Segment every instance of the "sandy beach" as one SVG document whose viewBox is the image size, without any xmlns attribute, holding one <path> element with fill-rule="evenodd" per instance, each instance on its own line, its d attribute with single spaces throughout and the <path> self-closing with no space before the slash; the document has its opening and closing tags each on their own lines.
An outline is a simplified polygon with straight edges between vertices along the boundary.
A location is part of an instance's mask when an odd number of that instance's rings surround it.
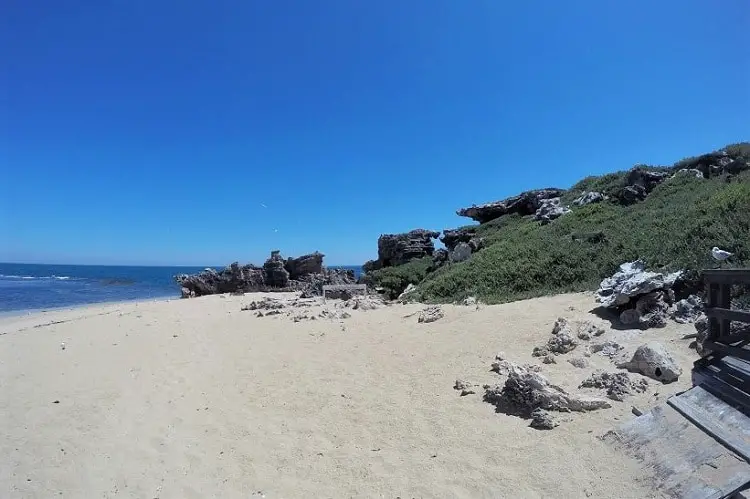
<svg viewBox="0 0 750 499">
<path fill-rule="evenodd" d="M 680 337 L 693 327 L 671 323 L 664 329 L 619 332 L 591 313 L 595 303 L 591 294 L 570 294 L 492 306 L 444 305 L 445 317 L 428 325 L 416 322 L 420 304 L 395 304 L 374 310 L 346 310 L 352 317 L 337 318 L 336 301 L 314 302 L 270 317 L 240 309 L 262 295 L 241 296 L 211 296 L 196 299 L 113 304 L 0 318 L 1 449 L 0 458 L 0 496 L 5 498 L 94 497 L 172 498 L 419 497 L 559 497 L 634 498 L 657 497 L 640 466 L 599 439 L 603 433 L 632 418 L 631 406 L 646 410 L 690 386 L 690 366 L 697 356 Z M 601 340 L 616 340 L 630 353 L 647 340 L 659 339 L 685 370 L 679 381 L 665 386 L 651 379 L 647 390 L 599 411 L 561 415 L 562 424 L 550 432 L 531 429 L 528 420 L 496 412 L 494 405 L 482 401 L 482 384 L 502 384 L 505 378 L 489 370 L 499 350 L 514 362 L 539 364 L 549 380 L 571 391 L 604 397 L 603 391 L 577 387 L 595 368 L 616 371 L 611 359 L 596 354 L 589 357 L 590 367 L 579 369 L 565 361 L 579 352 L 559 356 L 556 364 L 544 365 L 530 354 L 535 346 L 544 344 L 557 317 L 591 320 L 607 329 Z M 457 377 L 477 386 L 475 394 L 461 397 L 453 387 Z M 276 293 L 271 296 L 291 300 L 293 295 Z M 319 317 L 324 309 L 335 312 L 329 317 Z"/>
</svg>

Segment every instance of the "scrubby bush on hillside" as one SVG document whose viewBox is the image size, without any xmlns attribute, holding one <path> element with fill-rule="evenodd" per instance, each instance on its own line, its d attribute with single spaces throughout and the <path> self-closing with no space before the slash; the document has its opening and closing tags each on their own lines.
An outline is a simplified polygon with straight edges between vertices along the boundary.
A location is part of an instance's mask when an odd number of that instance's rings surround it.
<svg viewBox="0 0 750 499">
<path fill-rule="evenodd" d="M 419 287 L 419 296 L 426 301 L 450 301 L 470 295 L 477 296 L 487 302 L 501 302 L 559 292 L 593 289 L 603 277 L 612 273 L 622 262 L 643 258 L 651 268 L 669 270 L 684 269 L 693 270 L 689 277 L 696 278 L 698 270 L 716 265 L 709 254 L 715 244 L 735 253 L 734 265 L 750 261 L 750 176 L 746 172 L 727 185 L 722 179 L 704 180 L 688 176 L 678 176 L 659 185 L 643 202 L 626 207 L 613 203 L 598 203 L 582 207 L 548 225 L 542 226 L 520 217 L 509 217 L 493 226 L 486 223 L 482 230 L 490 245 L 466 262 L 445 267 L 427 276 Z"/>
</svg>

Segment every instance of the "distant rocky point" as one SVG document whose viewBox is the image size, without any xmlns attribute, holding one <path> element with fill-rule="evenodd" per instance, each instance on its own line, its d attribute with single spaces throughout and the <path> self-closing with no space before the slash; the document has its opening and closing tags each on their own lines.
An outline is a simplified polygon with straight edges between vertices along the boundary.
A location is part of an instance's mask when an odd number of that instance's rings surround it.
<svg viewBox="0 0 750 499">
<path fill-rule="evenodd" d="M 175 276 L 175 281 L 182 287 L 182 297 L 186 298 L 213 294 L 270 291 L 302 291 L 303 296 L 321 296 L 323 284 L 353 284 L 356 280 L 353 270 L 341 269 L 328 269 L 323 266 L 324 254 L 317 252 L 284 260 L 278 250 L 272 252 L 261 268 L 248 263 L 240 266 L 238 262 L 234 262 L 220 271 L 208 268 L 196 274 L 181 274 Z"/>
</svg>

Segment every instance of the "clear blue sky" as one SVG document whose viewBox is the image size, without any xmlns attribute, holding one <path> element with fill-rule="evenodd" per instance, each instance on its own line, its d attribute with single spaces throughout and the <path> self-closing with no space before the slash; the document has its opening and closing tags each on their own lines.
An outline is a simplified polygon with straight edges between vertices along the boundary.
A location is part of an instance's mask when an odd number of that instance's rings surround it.
<svg viewBox="0 0 750 499">
<path fill-rule="evenodd" d="M 261 262 L 274 247 L 291 256 L 320 249 L 330 264 L 358 264 L 375 256 L 378 235 L 421 227 L 440 230 L 471 222 L 455 215 L 456 208 L 501 198 L 537 186 L 568 186 L 583 176 L 627 168 L 638 162 L 667 163 L 750 137 L 750 4 L 747 0 L 573 1 L 428 0 L 338 1 L 6 0 L 0 18 L 0 137 L 0 261 L 148 264 L 222 264 L 235 260 Z"/>
</svg>

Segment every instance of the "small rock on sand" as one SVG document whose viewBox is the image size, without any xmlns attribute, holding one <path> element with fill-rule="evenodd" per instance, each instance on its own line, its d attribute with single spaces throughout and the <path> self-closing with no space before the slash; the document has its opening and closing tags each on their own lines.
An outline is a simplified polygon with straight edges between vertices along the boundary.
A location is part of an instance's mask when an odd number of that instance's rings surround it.
<svg viewBox="0 0 750 499">
<path fill-rule="evenodd" d="M 539 408 L 536 408 L 531 413 L 531 422 L 529 426 L 536 429 L 543 430 L 550 430 L 560 425 L 558 419 L 553 416 L 549 412 Z"/>
<path fill-rule="evenodd" d="M 618 373 L 610 373 L 599 370 L 594 372 L 592 375 L 581 383 L 580 387 L 606 389 L 608 398 L 618 401 L 623 401 L 625 396 L 634 393 L 640 393 L 646 390 L 648 386 L 647 380 L 643 379 L 636 381 L 632 381 L 627 373 L 622 372 Z"/>
<path fill-rule="evenodd" d="M 576 357 L 568 360 L 568 362 L 572 365 L 577 368 L 582 368 L 580 369 L 586 368 L 590 365 L 587 359 L 582 357 Z"/>
<path fill-rule="evenodd" d="M 419 313 L 418 322 L 421 323 L 430 323 L 438 320 L 444 317 L 444 313 L 439 306 L 431 306 L 425 308 Z"/>
<path fill-rule="evenodd" d="M 650 342 L 643 345 L 639 346 L 630 361 L 618 364 L 617 367 L 626 369 L 632 372 L 637 372 L 664 383 L 669 383 L 677 380 L 682 373 L 682 369 L 662 344 L 657 342 Z"/>
<path fill-rule="evenodd" d="M 454 389 L 460 391 L 460 396 L 464 396 L 477 393 L 471 388 L 474 386 L 460 379 L 457 379 L 454 385 Z"/>
</svg>

